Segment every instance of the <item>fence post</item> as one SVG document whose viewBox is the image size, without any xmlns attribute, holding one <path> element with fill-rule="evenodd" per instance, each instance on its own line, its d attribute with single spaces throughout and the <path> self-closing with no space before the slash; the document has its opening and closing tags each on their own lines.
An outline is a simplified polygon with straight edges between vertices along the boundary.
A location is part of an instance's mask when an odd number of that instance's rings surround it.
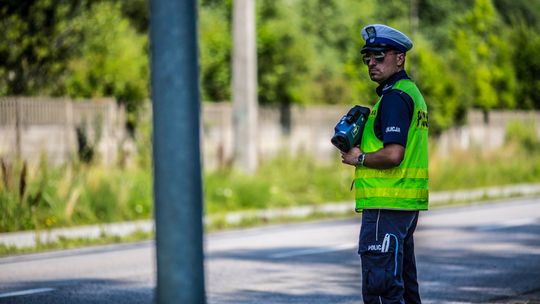
<svg viewBox="0 0 540 304">
<path fill-rule="evenodd" d="M 73 154 L 73 143 L 71 134 L 72 134 L 74 126 L 73 125 L 73 108 L 72 103 L 69 99 L 65 99 L 64 103 L 65 109 L 64 113 L 65 117 L 64 126 L 64 133 L 65 143 L 64 150 L 66 159 L 68 161 Z"/>
<path fill-rule="evenodd" d="M 21 104 L 22 100 L 16 96 L 15 101 L 15 146 L 16 150 L 15 152 L 17 161 L 18 160 L 22 158 L 22 151 L 21 142 L 22 138 L 21 131 L 21 123 L 22 118 L 21 111 Z"/>
</svg>

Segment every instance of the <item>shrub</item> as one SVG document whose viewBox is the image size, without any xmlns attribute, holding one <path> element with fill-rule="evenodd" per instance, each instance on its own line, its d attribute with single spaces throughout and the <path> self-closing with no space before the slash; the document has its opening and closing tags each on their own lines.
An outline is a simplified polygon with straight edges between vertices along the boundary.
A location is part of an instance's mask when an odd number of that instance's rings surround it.
<svg viewBox="0 0 540 304">
<path fill-rule="evenodd" d="M 540 150 L 540 139 L 537 133 L 537 129 L 534 123 L 527 123 L 527 125 L 520 121 L 513 121 L 508 124 L 506 129 L 505 138 L 505 142 L 509 144 L 515 144 L 523 148 L 528 152 L 533 153 Z"/>
</svg>

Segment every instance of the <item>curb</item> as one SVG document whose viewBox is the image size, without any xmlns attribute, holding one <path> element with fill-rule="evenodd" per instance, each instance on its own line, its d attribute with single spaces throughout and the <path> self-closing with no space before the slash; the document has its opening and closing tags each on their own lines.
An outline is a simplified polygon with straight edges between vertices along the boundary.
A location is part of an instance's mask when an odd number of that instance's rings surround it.
<svg viewBox="0 0 540 304">
<path fill-rule="evenodd" d="M 12 246 L 20 248 L 27 247 L 34 247 L 38 243 L 50 243 L 58 241 L 61 238 L 87 238 L 91 239 L 98 238 L 104 235 L 125 236 L 133 233 L 139 231 L 149 232 L 154 230 L 154 220 L 142 220 L 140 221 L 128 222 L 105 224 L 52 229 L 44 231 L 25 231 L 0 234 L 0 245 L 8 246 Z"/>
<path fill-rule="evenodd" d="M 34 247 L 38 243 L 46 243 L 55 242 L 62 238 L 97 238 L 104 235 L 113 236 L 126 236 L 137 231 L 148 232 L 154 231 L 154 220 L 142 220 L 139 221 L 116 223 L 53 229 L 45 231 L 26 231 L 7 233 L 0 233 L 0 245 L 18 247 Z M 218 222 L 228 225 L 237 225 L 252 220 L 259 220 L 266 221 L 274 219 L 303 218 L 316 214 L 345 214 L 354 212 L 354 202 L 336 202 L 327 204 L 293 207 L 289 208 L 233 212 L 218 216 L 206 216 L 203 222 L 207 225 Z M 467 190 L 436 192 L 430 193 L 430 206 L 435 207 L 451 203 L 476 201 L 481 200 L 540 195 L 540 184 L 518 184 L 509 186 L 480 188 L 471 190 Z"/>
</svg>

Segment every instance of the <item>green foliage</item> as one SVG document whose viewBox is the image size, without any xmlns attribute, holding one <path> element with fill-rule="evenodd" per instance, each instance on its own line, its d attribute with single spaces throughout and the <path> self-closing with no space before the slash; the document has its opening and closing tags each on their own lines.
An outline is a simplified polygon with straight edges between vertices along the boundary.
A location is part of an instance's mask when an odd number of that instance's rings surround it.
<svg viewBox="0 0 540 304">
<path fill-rule="evenodd" d="M 315 51 L 310 37 L 302 34 L 299 22 L 299 15 L 292 2 L 264 0 L 259 2 L 257 14 L 257 31 L 258 79 L 259 102 L 266 104 L 288 104 L 305 102 L 309 97 L 309 89 L 308 82 L 312 64 L 315 59 Z"/>
<path fill-rule="evenodd" d="M 120 5 L 106 2 L 94 5 L 91 10 L 86 11 L 73 21 L 73 24 L 79 26 L 84 37 L 84 43 L 81 47 L 81 56 L 69 61 L 68 77 L 66 79 L 66 93 L 73 97 L 92 97 L 115 96 L 120 103 L 126 103 L 129 115 L 128 122 L 131 126 L 136 125 L 137 110 L 148 95 L 148 58 L 146 51 L 147 40 L 145 36 L 137 33 L 130 25 L 129 21 L 122 16 Z"/>
<path fill-rule="evenodd" d="M 474 0 L 447 1 L 434 0 L 417 0 L 418 11 L 419 31 L 432 42 L 436 49 L 442 49 L 450 43 L 448 35 L 449 28 L 451 28 L 456 21 L 457 18 L 473 8 Z"/>
<path fill-rule="evenodd" d="M 377 17 L 378 21 L 372 23 L 378 23 L 389 24 L 398 20 L 407 19 L 410 15 L 410 1 L 405 2 L 400 0 L 388 0 L 386 1 L 381 1 L 377 3 L 378 10 L 377 11 Z M 406 33 L 406 28 L 402 30 Z"/>
<path fill-rule="evenodd" d="M 62 94 L 63 80 L 69 59 L 76 55 L 78 50 L 77 46 L 82 42 L 81 35 L 81 28 L 69 22 L 83 11 L 88 1 L 82 0 L 78 1 L 62 0 L 58 1 L 38 0 L 27 1 L 5 0 L 0 7 L 0 19 L 2 23 L 0 30 L 0 95 L 57 95 Z"/>
<path fill-rule="evenodd" d="M 146 18 L 140 9 L 146 10 L 146 0 L 140 0 L 124 2 L 118 1 L 84 0 L 68 1 L 31 0 L 33 1 L 4 1 L 0 9 L 0 17 L 3 22 L 0 33 L 0 95 L 44 95 L 80 97 L 89 97 L 114 96 L 119 102 L 127 104 L 128 116 L 128 126 L 133 127 L 136 123 L 136 115 L 139 108 L 148 95 L 148 72 L 147 39 L 145 33 L 140 34 L 133 28 L 135 23 L 142 32 L 147 28 L 145 21 L 134 22 L 132 18 Z M 123 14 L 129 15 L 132 21 L 128 20 Z"/>
<path fill-rule="evenodd" d="M 474 106 L 487 111 L 493 108 L 515 108 L 516 79 L 512 59 L 512 51 L 507 42 L 510 34 L 507 28 L 503 26 L 502 21 L 490 0 L 476 0 L 473 9 L 459 18 L 452 32 L 455 46 L 453 62 L 461 76 L 461 81 L 460 85 L 463 89 L 460 98 L 466 101 L 469 106 Z"/>
<path fill-rule="evenodd" d="M 341 103 L 360 103 L 365 104 L 369 103 L 367 94 L 363 94 L 371 85 L 358 51 L 363 44 L 359 31 L 363 22 L 369 18 L 374 10 L 374 5 L 366 1 L 351 1 L 303 0 L 298 2 L 301 15 L 301 26 L 303 35 L 311 37 L 315 50 L 316 58 L 313 62 L 313 69 L 309 80 L 310 103 L 328 103 L 332 104 Z"/>
<path fill-rule="evenodd" d="M 453 151 L 451 157 L 430 159 L 430 191 L 456 190 L 524 183 L 536 183 L 540 181 L 540 153 L 532 154 L 516 146 L 512 146 L 489 153 L 483 153 L 479 151 Z"/>
<path fill-rule="evenodd" d="M 73 217 L 77 219 L 77 222 L 109 222 L 142 218 L 148 217 L 151 213 L 151 186 L 149 174 L 136 170 L 117 170 L 119 169 L 108 170 L 104 168 L 86 168 L 81 177 L 81 182 L 84 186 L 78 203 L 80 209 L 73 213 Z"/>
<path fill-rule="evenodd" d="M 359 88 L 364 94 L 365 82 L 355 82 L 358 77 L 364 80 L 368 79 L 363 66 L 359 65 L 360 61 L 358 50 L 360 44 L 359 27 L 362 19 L 367 19 L 374 7 L 371 3 L 354 1 L 318 1 L 297 0 L 293 1 L 259 1 L 257 5 L 257 39 L 259 100 L 262 104 L 289 105 L 295 103 L 307 104 L 314 103 L 352 103 L 360 99 L 357 94 Z M 199 10 L 203 98 L 218 101 L 230 98 L 230 74 L 232 2 L 203 1 Z"/>
<path fill-rule="evenodd" d="M 49 177 L 55 173 L 50 171 L 44 157 L 37 167 L 37 172 L 31 172 L 27 163 L 23 162 L 10 163 L 0 158 L 0 163 L 2 170 L 2 182 L 0 185 L 0 231 L 12 231 L 29 229 L 33 228 L 38 229 L 42 229 L 51 225 L 57 220 L 49 213 L 40 212 L 40 210 L 48 210 L 51 206 L 51 198 L 49 194 L 52 186 L 49 182 Z"/>
<path fill-rule="evenodd" d="M 286 207 L 298 205 L 326 203 L 332 201 L 340 201 L 351 199 L 353 194 L 348 190 L 353 177 L 351 171 L 343 165 L 335 163 L 324 166 L 317 165 L 316 161 L 308 156 L 290 157 L 286 155 L 282 155 L 263 164 L 258 171 L 255 177 L 226 169 L 214 172 L 208 172 L 205 176 L 205 188 L 206 212 L 212 214 L 238 210 Z"/>
<path fill-rule="evenodd" d="M 414 66 L 415 73 L 411 76 L 417 83 L 427 103 L 430 115 L 430 132 L 435 135 L 454 125 L 464 122 L 465 117 L 464 113 L 467 106 L 460 97 L 458 82 L 458 77 L 451 69 L 449 63 L 440 56 L 434 50 L 426 39 L 419 35 L 417 35 L 414 48 L 415 52 L 411 53 L 410 64 L 407 66 Z"/>
<path fill-rule="evenodd" d="M 152 201 L 150 174 L 146 171 L 134 168 L 128 169 L 108 168 L 78 164 L 65 165 L 59 167 L 48 164 L 43 157 L 41 162 L 34 168 L 22 162 L 9 163 L 4 160 L 0 162 L 2 166 L 2 181 L 0 185 L 0 232 L 4 232 L 33 229 L 38 230 L 44 230 L 54 227 L 108 222 L 146 218 L 151 217 L 152 207 Z"/>
<path fill-rule="evenodd" d="M 469 108 L 480 108 L 487 112 L 494 108 L 540 108 L 540 62 L 535 54 L 540 46 L 540 5 L 538 1 L 516 0 L 472 0 L 450 1 L 424 0 L 411 1 L 329 0 L 259 0 L 257 4 L 258 97 L 262 104 L 276 105 L 286 110 L 291 104 L 371 104 L 377 99 L 372 90 L 377 86 L 368 77 L 359 52 L 364 43 L 359 34 L 360 29 L 367 23 L 386 23 L 403 31 L 413 39 L 415 46 L 410 53 L 407 69 L 423 90 L 430 105 L 433 130 L 437 132 L 449 127 L 454 122 L 461 122 Z M 128 127 L 134 128 L 137 123 L 138 114 L 148 96 L 148 0 L 121 1 L 117 0 L 37 0 L 25 1 L 5 0 L 0 8 L 0 95 L 68 95 L 74 97 L 91 97 L 112 96 L 128 106 Z M 202 98 L 207 101 L 222 101 L 231 99 L 232 11 L 234 1 L 199 0 L 199 31 Z M 413 15 L 417 10 L 418 26 Z"/>
<path fill-rule="evenodd" d="M 199 40 L 201 45 L 200 50 L 200 61 L 203 68 L 201 71 L 201 80 L 202 100 L 223 101 L 230 100 L 231 74 L 231 58 L 232 44 L 231 25 L 227 10 L 222 7 L 213 6 L 199 10 Z"/>
<path fill-rule="evenodd" d="M 149 10 L 148 12 L 149 4 L 149 0 L 140 0 L 118 1 L 113 1 L 114 2 L 119 2 L 121 6 L 122 15 L 128 18 L 130 22 L 139 33 L 144 34 L 148 33 L 149 23 Z"/>
<path fill-rule="evenodd" d="M 494 4 L 498 11 L 504 19 L 506 24 L 510 25 L 517 20 L 519 20 L 528 26 L 537 30 L 540 30 L 540 1 L 520 0 L 494 0 Z"/>
<path fill-rule="evenodd" d="M 513 121 L 508 124 L 506 131 L 505 138 L 505 142 L 510 145 L 514 145 L 524 148 L 527 153 L 534 154 L 540 151 L 540 138 L 536 131 L 537 129 L 535 123 L 531 122 Z"/>
<path fill-rule="evenodd" d="M 525 109 L 540 109 L 540 57 L 536 54 L 540 48 L 540 32 L 534 30 L 520 21 L 516 21 L 514 27 L 514 34 L 510 38 L 511 44 L 515 46 L 515 51 L 512 58 L 518 84 L 517 95 L 518 107 Z"/>
</svg>

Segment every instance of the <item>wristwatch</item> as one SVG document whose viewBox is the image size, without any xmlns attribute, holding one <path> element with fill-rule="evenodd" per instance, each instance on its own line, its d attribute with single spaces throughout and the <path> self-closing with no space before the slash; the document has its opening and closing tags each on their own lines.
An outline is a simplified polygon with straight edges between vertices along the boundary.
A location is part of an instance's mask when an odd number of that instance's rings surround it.
<svg viewBox="0 0 540 304">
<path fill-rule="evenodd" d="M 358 167 L 360 166 L 364 166 L 365 156 L 366 158 L 366 153 L 361 153 L 358 158 L 358 161 L 356 166 Z"/>
</svg>

